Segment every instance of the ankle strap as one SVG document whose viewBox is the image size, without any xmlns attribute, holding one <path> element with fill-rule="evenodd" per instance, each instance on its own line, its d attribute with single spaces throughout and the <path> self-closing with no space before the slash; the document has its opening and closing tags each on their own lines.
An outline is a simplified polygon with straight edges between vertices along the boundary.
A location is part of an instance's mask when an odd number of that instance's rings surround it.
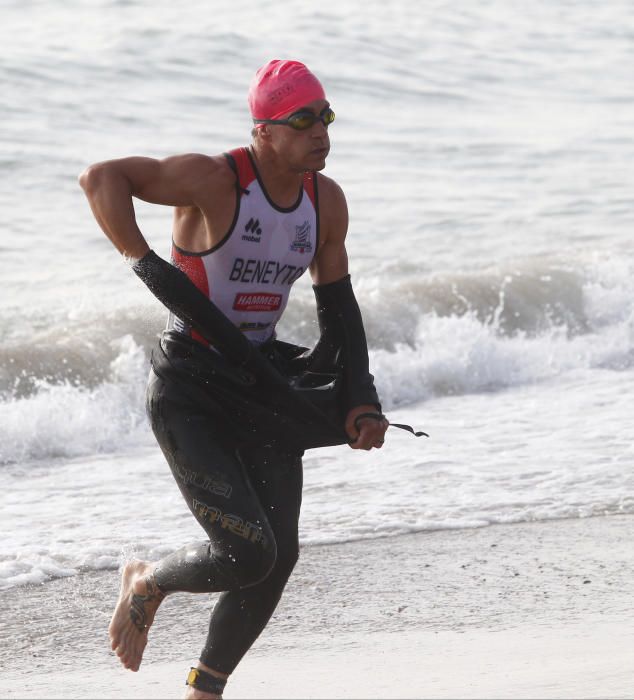
<svg viewBox="0 0 634 700">
<path fill-rule="evenodd" d="M 203 670 L 197 668 L 191 667 L 186 683 L 188 685 L 205 692 L 218 695 L 222 695 L 226 684 L 226 679 L 221 679 Z"/>
</svg>

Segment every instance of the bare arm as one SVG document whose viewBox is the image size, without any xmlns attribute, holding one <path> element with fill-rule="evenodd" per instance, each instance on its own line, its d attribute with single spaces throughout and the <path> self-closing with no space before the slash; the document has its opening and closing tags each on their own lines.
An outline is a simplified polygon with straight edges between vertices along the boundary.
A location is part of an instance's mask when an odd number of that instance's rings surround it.
<svg viewBox="0 0 634 700">
<path fill-rule="evenodd" d="M 345 244 L 349 221 L 347 204 L 342 190 L 335 182 L 321 177 L 319 181 L 323 191 L 320 199 L 325 205 L 320 208 L 321 222 L 320 238 L 322 243 L 317 254 L 313 260 L 310 269 L 314 284 L 319 285 L 336 281 L 348 274 L 348 259 Z"/>
<path fill-rule="evenodd" d="M 348 226 L 348 211 L 345 197 L 340 187 L 335 183 L 322 177 L 319 183 L 327 186 L 322 188 L 322 195 L 320 199 L 325 205 L 320 211 L 322 224 L 320 234 L 322 244 L 310 267 L 313 282 L 317 285 L 326 285 L 346 277 L 348 273 L 348 260 L 345 242 Z M 377 413 L 377 406 L 364 404 L 350 408 L 346 417 L 345 429 L 349 436 L 355 440 L 350 446 L 354 449 L 370 450 L 373 446 L 379 448 L 383 445 L 384 436 L 389 424 L 385 419 L 379 421 L 369 418 L 362 418 L 359 422 L 359 431 L 355 425 L 356 418 L 364 413 Z"/>
<path fill-rule="evenodd" d="M 133 201 L 133 196 L 153 203 L 174 206 L 196 206 L 203 208 L 211 187 L 210 183 L 219 167 L 214 158 L 196 154 L 169 157 L 163 160 L 139 157 L 133 157 L 101 162 L 90 166 L 80 175 L 79 182 L 85 192 L 96 220 L 116 248 L 124 255 L 137 259 L 148 253 L 149 247 L 136 222 Z"/>
</svg>

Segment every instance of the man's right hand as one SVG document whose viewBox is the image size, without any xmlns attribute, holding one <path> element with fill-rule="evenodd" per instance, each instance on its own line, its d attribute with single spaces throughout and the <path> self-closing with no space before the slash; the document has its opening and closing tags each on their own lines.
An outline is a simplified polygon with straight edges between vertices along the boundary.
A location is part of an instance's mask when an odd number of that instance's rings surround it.
<svg viewBox="0 0 634 700">
<path fill-rule="evenodd" d="M 379 413 L 374 405 L 357 406 L 348 412 L 345 424 L 345 429 L 352 441 L 349 446 L 353 449 L 359 449 L 370 450 L 374 448 L 380 449 L 384 443 L 385 434 L 389 425 L 389 421 Z M 375 417 L 358 417 L 365 413 L 377 415 Z"/>
</svg>

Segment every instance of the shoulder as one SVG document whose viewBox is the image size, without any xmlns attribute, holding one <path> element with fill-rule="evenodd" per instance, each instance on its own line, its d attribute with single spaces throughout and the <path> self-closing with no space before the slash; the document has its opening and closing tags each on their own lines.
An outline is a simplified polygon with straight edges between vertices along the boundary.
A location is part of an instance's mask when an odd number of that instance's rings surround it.
<svg viewBox="0 0 634 700">
<path fill-rule="evenodd" d="M 348 209 L 345 195 L 340 185 L 333 179 L 319 173 L 317 178 L 319 213 L 321 223 L 320 227 L 324 244 L 328 238 L 345 238 L 348 225 Z"/>
<path fill-rule="evenodd" d="M 235 188 L 235 174 L 224 154 L 208 155 L 197 153 L 187 153 L 168 158 L 165 162 L 170 161 L 182 180 L 183 185 L 194 195 L 194 200 L 200 205 L 218 197 L 226 195 Z"/>
<path fill-rule="evenodd" d="M 232 181 L 235 179 L 231 168 L 226 157 L 222 154 L 212 156 L 198 153 L 188 153 L 171 157 L 182 171 L 187 173 L 193 179 L 199 179 L 207 181 L 212 180 L 219 182 Z"/>
<path fill-rule="evenodd" d="M 347 209 L 347 207 L 345 195 L 340 185 L 333 179 L 320 173 L 315 173 L 315 175 L 319 192 L 320 201 L 326 204 L 330 207 L 342 206 Z"/>
</svg>

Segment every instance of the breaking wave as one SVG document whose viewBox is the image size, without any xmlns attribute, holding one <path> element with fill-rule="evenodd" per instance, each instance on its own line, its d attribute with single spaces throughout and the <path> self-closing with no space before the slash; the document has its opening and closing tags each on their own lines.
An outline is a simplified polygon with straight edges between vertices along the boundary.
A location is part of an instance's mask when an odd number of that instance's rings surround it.
<svg viewBox="0 0 634 700">
<path fill-rule="evenodd" d="M 631 261 L 606 257 L 579 262 L 575 266 L 533 260 L 475 273 L 402 278 L 399 282 L 387 283 L 379 276 L 355 279 L 355 287 L 366 323 L 372 367 L 385 408 L 415 403 L 437 396 L 489 391 L 552 378 L 570 370 L 591 368 L 626 369 L 634 364 L 634 278 Z M 62 332 L 43 327 L 13 339 L 0 348 L 0 463 L 116 451 L 135 435 L 147 433 L 143 398 L 151 348 L 165 320 L 161 309 L 155 306 L 98 312 L 95 317 L 67 323 Z M 279 329 L 281 337 L 310 346 L 317 338 L 317 328 L 311 291 L 300 286 Z"/>
</svg>

